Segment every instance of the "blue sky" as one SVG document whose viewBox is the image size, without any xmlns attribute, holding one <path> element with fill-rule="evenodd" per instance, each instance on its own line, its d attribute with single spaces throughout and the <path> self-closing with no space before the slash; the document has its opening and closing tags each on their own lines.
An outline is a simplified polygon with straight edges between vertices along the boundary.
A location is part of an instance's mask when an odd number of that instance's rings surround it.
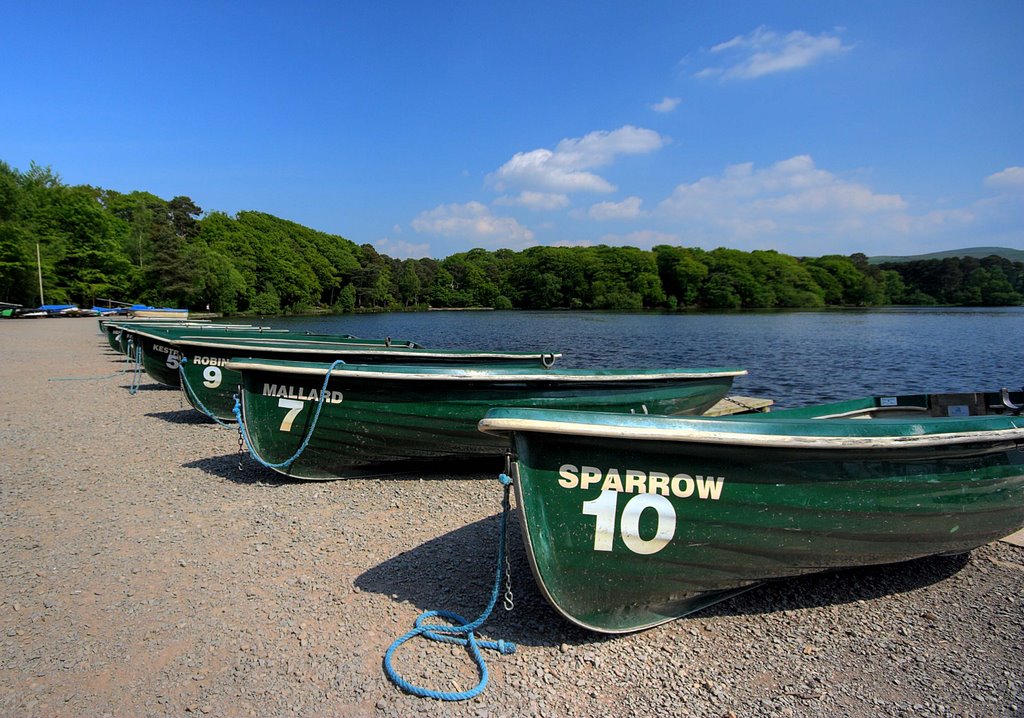
<svg viewBox="0 0 1024 718">
<path fill-rule="evenodd" d="M 33 162 L 53 168 L 67 183 L 191 198 L 206 211 L 259 210 L 374 247 L 391 257 L 443 257 L 475 247 L 522 249 L 531 245 L 672 245 L 774 250 L 799 256 L 835 253 L 912 254 L 971 246 L 1024 247 L 1024 7 L 1022 0 L 807 2 L 325 2 L 2 2 L 0 51 L 0 159 L 23 171 Z"/>
</svg>

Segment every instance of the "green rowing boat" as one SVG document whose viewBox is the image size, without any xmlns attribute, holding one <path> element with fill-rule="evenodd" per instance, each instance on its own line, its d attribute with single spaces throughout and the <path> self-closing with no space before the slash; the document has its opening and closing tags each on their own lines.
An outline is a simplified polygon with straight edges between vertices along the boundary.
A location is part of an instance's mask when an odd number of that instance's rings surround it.
<svg viewBox="0 0 1024 718">
<path fill-rule="evenodd" d="M 380 339 L 361 339 L 349 334 L 330 335 L 305 332 L 293 332 L 287 329 L 283 329 L 245 324 L 202 323 L 184 322 L 155 324 L 155 323 L 136 323 L 115 323 L 114 327 L 122 331 L 125 337 L 122 343 L 133 336 L 138 331 L 147 332 L 155 338 L 161 338 L 171 342 L 181 337 L 200 336 L 221 336 L 235 338 L 260 338 L 264 339 L 279 338 L 302 339 L 308 341 L 352 341 L 356 343 L 381 344 L 390 340 Z M 401 339 L 400 344 L 416 346 L 411 342 Z"/>
<path fill-rule="evenodd" d="M 486 366 L 336 366 L 320 363 L 240 360 L 230 362 L 227 368 L 241 373 L 241 414 L 252 452 L 259 460 L 286 475 L 306 479 L 328 479 L 389 473 L 378 466 L 384 462 L 442 457 L 501 456 L 508 450 L 508 439 L 479 433 L 477 424 L 491 407 L 500 406 L 648 412 L 659 414 L 698 413 L 715 404 L 730 388 L 734 378 L 747 372 L 738 369 L 599 370 L 547 369 L 539 367 L 502 368 Z M 298 450 L 300 456 L 287 463 Z"/>
<path fill-rule="evenodd" d="M 177 341 L 177 347 L 184 357 L 180 367 L 183 391 L 190 404 L 199 411 L 220 421 L 234 421 L 234 398 L 242 379 L 231 359 L 265 359 L 274 362 L 310 361 L 325 362 L 340 360 L 347 364 L 446 366 L 526 367 L 544 373 L 561 354 L 530 352 L 495 352 L 464 350 L 428 349 L 417 346 L 403 346 L 389 345 L 363 346 L 343 344 L 242 340 L 227 342 L 208 339 L 187 338 Z"/>
<path fill-rule="evenodd" d="M 1018 407 L 1024 396 L 977 393 L 865 399 L 810 408 L 730 417 L 677 418 L 504 408 L 493 409 L 480 423 L 481 431 L 498 436 L 512 435 L 516 460 L 512 472 L 525 542 L 537 584 L 553 606 L 572 623 L 611 634 L 644 629 L 687 614 L 767 580 L 848 567 L 893 563 L 936 554 L 961 553 L 1008 535 L 1024 526 L 1024 420 Z"/>
<path fill-rule="evenodd" d="M 179 366 L 183 358 L 200 366 L 223 365 L 232 357 L 262 356 L 275 356 L 276 352 L 293 350 L 310 359 L 337 354 L 367 361 L 367 352 L 395 349 L 420 349 L 419 345 L 407 340 L 393 341 L 389 339 L 366 339 L 345 335 L 295 334 L 288 331 L 254 327 L 218 327 L 196 331 L 192 328 L 181 329 L 165 327 L 136 327 L 125 330 L 125 334 L 142 353 L 141 359 L 143 368 L 150 377 L 159 383 L 171 386 L 180 386 Z"/>
<path fill-rule="evenodd" d="M 122 354 L 127 353 L 127 341 L 130 335 L 130 329 L 134 326 L 145 326 L 153 328 L 161 327 L 188 327 L 198 330 L 204 330 L 214 327 L 227 327 L 228 325 L 211 323 L 207 321 L 159 320 L 154 319 L 148 320 L 135 320 L 107 318 L 102 318 L 99 323 L 100 333 L 106 336 L 109 346 L 115 351 Z"/>
</svg>

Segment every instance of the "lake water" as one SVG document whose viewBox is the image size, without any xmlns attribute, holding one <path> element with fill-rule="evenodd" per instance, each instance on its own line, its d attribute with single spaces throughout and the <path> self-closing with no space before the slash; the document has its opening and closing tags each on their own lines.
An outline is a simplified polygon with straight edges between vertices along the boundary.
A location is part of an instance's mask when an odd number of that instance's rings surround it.
<svg viewBox="0 0 1024 718">
<path fill-rule="evenodd" d="M 582 368 L 743 367 L 750 373 L 736 380 L 733 393 L 773 398 L 779 406 L 796 406 L 876 394 L 1018 389 L 1024 385 L 1024 307 L 1007 308 L 898 308 L 851 310 L 677 314 L 577 312 L 455 311 L 270 318 L 260 323 L 293 330 L 415 340 L 426 347 L 560 352 L 564 355 L 556 366 Z"/>
</svg>

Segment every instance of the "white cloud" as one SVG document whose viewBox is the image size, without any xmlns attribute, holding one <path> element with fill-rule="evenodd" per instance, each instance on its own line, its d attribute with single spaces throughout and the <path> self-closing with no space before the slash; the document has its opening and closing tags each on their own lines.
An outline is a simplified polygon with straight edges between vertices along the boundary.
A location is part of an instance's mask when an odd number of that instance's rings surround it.
<svg viewBox="0 0 1024 718">
<path fill-rule="evenodd" d="M 868 213 L 898 211 L 906 208 L 906 202 L 898 195 L 878 194 L 863 185 L 845 180 L 827 171 L 816 168 L 810 156 L 802 155 L 778 162 L 763 170 L 755 170 L 752 163 L 728 166 L 721 177 L 705 177 L 691 184 L 678 185 L 669 198 L 659 205 L 660 209 L 677 216 L 740 217 L 753 213 L 768 214 L 779 216 L 805 214 Z"/>
<path fill-rule="evenodd" d="M 736 37 L 711 48 L 710 53 L 721 56 L 728 62 L 720 66 L 708 67 L 696 73 L 698 77 L 716 77 L 727 80 L 738 79 L 755 79 L 766 75 L 795 70 L 810 66 L 826 59 L 840 55 L 850 50 L 852 46 L 844 45 L 837 34 L 824 33 L 814 36 L 799 30 L 782 35 L 762 26 L 747 35 Z"/>
<path fill-rule="evenodd" d="M 570 138 L 561 140 L 553 151 L 544 148 L 518 153 L 487 178 L 499 192 L 511 188 L 520 188 L 543 193 L 566 194 L 574 192 L 586 192 L 607 193 L 616 190 L 615 186 L 602 177 L 586 170 L 607 165 L 613 162 L 617 156 L 649 153 L 663 147 L 666 141 L 655 131 L 628 125 L 612 131 L 594 131 L 581 138 Z"/>
<path fill-rule="evenodd" d="M 800 155 L 776 163 L 764 169 L 756 169 L 752 163 L 729 166 L 719 177 L 705 177 L 694 182 L 677 186 L 670 196 L 658 205 L 658 215 L 686 227 L 686 237 L 699 237 L 725 244 L 754 241 L 770 246 L 781 241 L 797 241 L 799 237 L 817 237 L 819 241 L 864 233 L 867 227 L 890 229 L 907 208 L 907 203 L 898 195 L 877 193 L 865 185 L 850 181 L 816 167 L 811 157 Z"/>
<path fill-rule="evenodd" d="M 668 96 L 662 98 L 659 102 L 655 103 L 650 106 L 653 111 L 660 113 L 669 113 L 675 110 L 681 102 L 681 98 L 675 97 L 666 97 Z"/>
<path fill-rule="evenodd" d="M 510 186 L 527 186 L 557 193 L 580 192 L 612 192 L 615 188 L 606 180 L 595 174 L 560 165 L 559 158 L 551 150 L 539 149 L 524 153 L 517 153 L 491 176 L 496 188 L 501 192 Z"/>
<path fill-rule="evenodd" d="M 478 202 L 473 201 L 465 204 L 441 205 L 431 210 L 420 212 L 410 224 L 416 232 L 430 233 L 453 238 L 467 239 L 484 245 L 516 249 L 534 244 L 534 234 L 530 229 L 519 224 L 514 218 L 494 216 L 488 207 Z"/>
<path fill-rule="evenodd" d="M 631 196 L 620 202 L 603 202 L 592 205 L 587 213 L 589 217 L 596 220 L 633 219 L 639 216 L 642 199 L 635 196 Z"/>
<path fill-rule="evenodd" d="M 1024 189 L 1024 167 L 1016 166 L 1011 166 L 1001 171 L 986 177 L 984 181 L 985 186 L 997 189 L 1006 190 L 1017 190 Z"/>
<path fill-rule="evenodd" d="M 594 246 L 594 242 L 584 239 L 571 240 L 561 239 L 550 244 L 550 246 L 557 247 L 589 247 Z"/>
<path fill-rule="evenodd" d="M 543 211 L 561 209 L 569 205 L 569 199 L 565 194 L 547 193 L 525 190 L 515 197 L 505 196 L 495 200 L 494 204 L 509 206 L 522 206 L 534 211 Z"/>
<path fill-rule="evenodd" d="M 652 130 L 627 125 L 613 131 L 594 131 L 581 138 L 564 139 L 556 146 L 556 152 L 561 162 L 581 167 L 593 167 L 608 164 L 619 154 L 644 154 L 659 149 L 665 144 L 665 140 L 656 132 Z"/>
<path fill-rule="evenodd" d="M 430 243 L 424 243 L 415 244 L 401 240 L 393 240 L 389 238 L 384 238 L 374 243 L 375 249 L 380 253 L 396 259 L 421 258 L 430 256 Z"/>
<path fill-rule="evenodd" d="M 915 216 L 901 213 L 890 218 L 888 225 L 894 231 L 904 235 L 927 235 L 944 232 L 955 231 L 962 231 L 978 220 L 979 216 L 976 212 L 969 209 L 958 208 L 946 210 L 934 210 L 919 216 Z"/>
</svg>

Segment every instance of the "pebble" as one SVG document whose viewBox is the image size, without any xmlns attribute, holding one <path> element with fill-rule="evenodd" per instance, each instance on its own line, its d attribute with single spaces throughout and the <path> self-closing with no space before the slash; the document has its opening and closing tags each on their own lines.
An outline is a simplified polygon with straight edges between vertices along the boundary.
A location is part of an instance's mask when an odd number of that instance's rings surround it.
<svg viewBox="0 0 1024 718">
<path fill-rule="evenodd" d="M 553 612 L 533 581 L 516 522 L 511 524 L 510 551 L 516 609 L 495 611 L 477 636 L 518 644 L 511 656 L 485 651 L 490 683 L 479 697 L 455 704 L 405 695 L 387 680 L 380 666 L 385 651 L 425 610 L 450 609 L 472 621 L 488 600 L 501 492 L 491 474 L 416 473 L 401 477 L 316 483 L 286 480 L 245 460 L 239 473 L 236 436 L 181 406 L 179 394 L 148 383 L 132 397 L 125 378 L 50 383 L 52 377 L 106 375 L 123 362 L 105 349 L 91 319 L 0 321 L 0 379 L 7 388 L 0 437 L 6 474 L 0 484 L 0 595 L 10 610 L 0 611 L 0 659 L 7 689 L 0 693 L 0 715 L 33 718 L 55 715 L 280 717 L 341 715 L 490 717 L 631 715 L 640 718 L 683 715 L 701 718 L 858 715 L 885 716 L 1016 716 L 1024 703 L 1024 617 L 1018 597 L 1024 549 L 999 542 L 965 555 L 775 582 L 646 632 L 606 637 L 572 626 Z M 411 682 L 441 690 L 467 689 L 478 680 L 477 669 L 463 647 L 442 648 L 417 637 L 395 652 L 395 667 Z"/>
</svg>

